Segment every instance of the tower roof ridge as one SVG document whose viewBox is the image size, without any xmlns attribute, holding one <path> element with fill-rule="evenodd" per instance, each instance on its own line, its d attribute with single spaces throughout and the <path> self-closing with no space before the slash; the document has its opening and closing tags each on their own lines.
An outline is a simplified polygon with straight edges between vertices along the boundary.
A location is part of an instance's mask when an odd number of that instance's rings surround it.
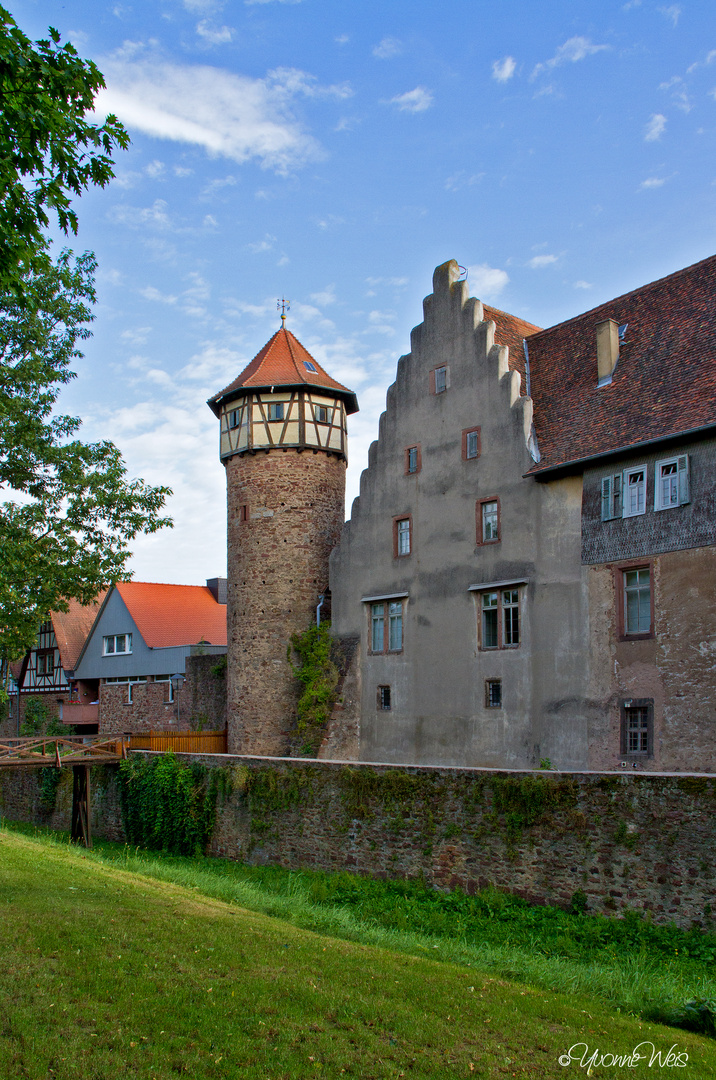
<svg viewBox="0 0 716 1080">
<path fill-rule="evenodd" d="M 275 387 L 295 387 L 304 385 L 319 389 L 323 388 L 344 399 L 348 413 L 356 412 L 358 408 L 356 394 L 332 378 L 292 333 L 282 326 L 269 340 L 232 383 L 210 398 L 208 403 L 217 416 L 223 401 L 237 397 L 247 388 L 264 389 Z"/>
</svg>

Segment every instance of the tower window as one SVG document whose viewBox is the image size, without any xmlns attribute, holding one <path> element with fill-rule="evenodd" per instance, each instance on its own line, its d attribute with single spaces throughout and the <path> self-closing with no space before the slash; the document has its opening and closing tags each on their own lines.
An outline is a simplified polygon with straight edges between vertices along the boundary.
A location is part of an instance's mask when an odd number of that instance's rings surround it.
<svg viewBox="0 0 716 1080">
<path fill-rule="evenodd" d="M 236 428 L 240 426 L 241 418 L 241 409 L 234 409 L 229 412 L 229 427 L 232 429 Z"/>
<path fill-rule="evenodd" d="M 321 423 L 328 423 L 328 409 L 324 406 L 320 405 L 316 405 L 314 408 L 314 413 L 316 422 Z"/>
<path fill-rule="evenodd" d="M 377 687 L 377 704 L 379 710 L 387 711 L 391 711 L 391 687 L 388 685 L 382 685 Z"/>
<path fill-rule="evenodd" d="M 269 421 L 282 421 L 284 418 L 284 408 L 285 406 L 283 402 L 273 402 L 268 404 L 268 417 Z"/>
</svg>

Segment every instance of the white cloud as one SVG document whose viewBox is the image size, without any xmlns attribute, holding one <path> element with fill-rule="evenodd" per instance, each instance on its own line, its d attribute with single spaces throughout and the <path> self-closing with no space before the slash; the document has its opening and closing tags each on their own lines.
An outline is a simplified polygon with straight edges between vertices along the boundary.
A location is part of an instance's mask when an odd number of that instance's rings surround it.
<svg viewBox="0 0 716 1080">
<path fill-rule="evenodd" d="M 493 62 L 492 67 L 492 77 L 499 82 L 506 82 L 514 75 L 516 68 L 516 62 L 512 56 L 507 56 L 501 60 Z"/>
<path fill-rule="evenodd" d="M 534 78 L 543 71 L 552 69 L 569 62 L 578 62 L 595 53 L 609 49 L 608 45 L 595 45 L 589 39 L 582 36 L 573 36 L 557 49 L 555 56 L 543 63 L 537 64 L 532 73 L 531 78 Z"/>
<path fill-rule="evenodd" d="M 505 287 L 509 281 L 509 276 L 504 270 L 493 268 L 485 264 L 477 264 L 468 267 L 468 274 L 467 278 L 471 293 L 482 299 L 488 299 L 495 298 Z"/>
<path fill-rule="evenodd" d="M 592 284 L 584 280 L 580 279 L 574 283 L 574 288 L 583 289 L 590 289 L 593 287 Z"/>
<path fill-rule="evenodd" d="M 234 32 L 233 28 L 224 25 L 220 27 L 212 25 L 208 20 L 202 20 L 197 24 L 196 29 L 197 34 L 209 45 L 216 45 L 229 43 L 232 39 Z"/>
<path fill-rule="evenodd" d="M 691 111 L 692 105 L 689 98 L 685 82 L 680 76 L 674 76 L 669 80 L 660 84 L 659 89 L 665 91 L 670 91 L 670 95 L 675 105 L 683 111 L 687 113 Z"/>
<path fill-rule="evenodd" d="M 327 306 L 336 302 L 335 288 L 335 284 L 329 284 L 322 291 L 312 294 L 311 295 L 311 299 L 320 306 Z"/>
<path fill-rule="evenodd" d="M 147 300 L 151 302 L 158 302 L 170 305 L 174 305 L 178 299 L 176 296 L 162 293 L 154 286 L 149 286 L 139 290 L 140 294 Z"/>
<path fill-rule="evenodd" d="M 250 243 L 246 245 L 248 250 L 255 254 L 266 252 L 272 250 L 277 241 L 277 237 L 274 236 L 267 233 L 262 240 Z"/>
<path fill-rule="evenodd" d="M 322 230 L 326 230 L 335 226 L 340 225 L 345 223 L 345 219 L 333 214 L 329 214 L 324 218 L 316 220 L 316 225 Z"/>
<path fill-rule="evenodd" d="M 334 38 L 335 43 L 339 45 L 345 45 L 350 41 L 350 37 L 346 34 L 342 34 Z"/>
<path fill-rule="evenodd" d="M 658 7 L 659 12 L 672 22 L 672 26 L 676 27 L 680 16 L 682 12 L 682 8 L 677 5 L 671 5 L 667 7 Z"/>
<path fill-rule="evenodd" d="M 433 101 L 433 96 L 431 92 L 424 87 L 418 86 L 413 90 L 396 96 L 389 100 L 389 104 L 395 104 L 400 111 L 415 113 L 422 112 L 428 109 L 431 105 Z"/>
<path fill-rule="evenodd" d="M 146 166 L 144 172 L 152 179 L 162 179 L 165 172 L 165 166 L 163 162 L 155 159 Z"/>
<path fill-rule="evenodd" d="M 452 176 L 447 178 L 445 182 L 445 189 L 449 191 L 456 191 L 468 186 L 472 186 L 482 180 L 486 176 L 484 172 L 473 174 L 469 174 L 464 171 L 460 171 Z"/>
<path fill-rule="evenodd" d="M 203 217 L 202 224 L 204 227 L 213 229 L 218 227 L 218 222 L 216 218 L 212 214 L 208 214 Z"/>
<path fill-rule="evenodd" d="M 283 4 L 297 4 L 302 2 L 302 0 L 244 0 L 244 3 L 248 6 L 268 4 L 269 3 L 275 2 Z"/>
<path fill-rule="evenodd" d="M 662 114 L 653 114 L 646 126 L 644 138 L 645 141 L 655 141 L 659 140 L 665 129 L 666 125 L 666 117 Z"/>
<path fill-rule="evenodd" d="M 321 147 L 291 112 L 295 96 L 346 98 L 353 92 L 348 85 L 320 86 L 312 75 L 292 68 L 275 69 L 262 80 L 238 75 L 210 66 L 183 66 L 146 60 L 128 62 L 116 59 L 104 65 L 108 85 L 97 97 L 97 112 L 114 112 L 130 129 L 135 128 L 155 137 L 201 146 L 211 156 L 224 156 L 240 163 L 252 160 L 281 174 L 322 156 Z"/>
<path fill-rule="evenodd" d="M 121 338 L 129 344 L 135 347 L 146 343 L 147 337 L 152 328 L 150 327 L 141 327 L 139 328 L 122 330 Z"/>
<path fill-rule="evenodd" d="M 551 254 L 547 254 L 543 255 L 537 255 L 530 259 L 527 264 L 530 268 L 539 269 L 552 265 L 558 261 L 558 256 Z"/>
<path fill-rule="evenodd" d="M 373 56 L 380 59 L 388 59 L 400 54 L 402 50 L 402 44 L 398 39 L 390 37 L 384 37 L 378 44 L 373 47 L 372 52 Z"/>
<path fill-rule="evenodd" d="M 664 185 L 666 181 L 662 178 L 651 177 L 643 181 L 637 190 L 645 190 L 658 188 Z"/>
<path fill-rule="evenodd" d="M 151 207 L 142 208 L 121 204 L 111 208 L 108 214 L 109 219 L 119 224 L 126 225 L 132 228 L 138 228 L 144 226 L 151 226 L 162 229 L 172 228 L 170 219 L 167 213 L 167 203 L 160 199 L 154 202 Z"/>
</svg>

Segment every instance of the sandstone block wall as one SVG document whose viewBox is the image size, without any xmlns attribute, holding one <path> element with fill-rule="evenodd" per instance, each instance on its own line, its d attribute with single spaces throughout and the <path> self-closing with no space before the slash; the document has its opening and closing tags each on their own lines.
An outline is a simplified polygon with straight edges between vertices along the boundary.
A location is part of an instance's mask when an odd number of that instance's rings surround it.
<svg viewBox="0 0 716 1080">
<path fill-rule="evenodd" d="M 101 734 L 138 733 L 168 730 L 223 730 L 226 724 L 226 674 L 216 674 L 214 670 L 222 659 L 220 655 L 200 654 L 187 657 L 185 670 L 186 680 L 181 690 L 177 691 L 173 701 L 169 701 L 170 687 L 167 682 L 136 683 L 131 685 L 131 703 L 128 684 L 103 684 L 100 688 L 99 730 Z"/>
<path fill-rule="evenodd" d="M 649 913 L 657 921 L 714 928 L 716 880 L 716 777 L 645 773 L 547 773 L 343 764 L 334 762 L 213 755 L 179 755 L 223 771 L 229 795 L 218 797 L 216 825 L 208 853 L 252 863 L 351 871 L 386 878 L 421 877 L 434 886 L 472 891 L 491 884 L 536 902 L 567 906 L 577 892 L 585 893 L 589 911 L 616 914 L 629 909 Z M 11 820 L 46 820 L 55 827 L 69 828 L 71 800 L 71 771 L 64 773 L 56 810 L 48 817 L 39 805 L 37 770 L 0 770 L 0 814 Z M 93 828 L 96 834 L 122 840 L 115 766 L 92 769 Z"/>
<path fill-rule="evenodd" d="M 345 478 L 345 461 L 333 454 L 276 450 L 228 459 L 227 464 L 228 550 L 228 676 L 227 681 L 229 752 L 280 755 L 288 753 L 290 727 L 295 716 L 297 686 L 285 653 L 292 633 L 305 631 L 313 622 L 320 594 L 328 590 L 328 559 L 343 526 Z"/>
</svg>

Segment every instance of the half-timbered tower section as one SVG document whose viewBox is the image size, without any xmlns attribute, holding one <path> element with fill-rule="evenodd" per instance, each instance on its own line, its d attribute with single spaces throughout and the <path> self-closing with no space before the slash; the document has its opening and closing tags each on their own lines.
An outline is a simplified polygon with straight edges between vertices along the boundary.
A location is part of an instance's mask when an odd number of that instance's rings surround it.
<svg viewBox="0 0 716 1080">
<path fill-rule="evenodd" d="M 227 679 L 229 752 L 281 755 L 288 751 L 290 723 L 295 712 L 295 681 L 286 656 L 291 633 L 304 631 L 315 620 L 317 607 L 328 590 L 328 558 L 339 536 L 344 520 L 346 449 L 346 416 L 358 410 L 356 395 L 330 376 L 283 325 L 232 384 L 208 401 L 221 425 L 220 452 L 227 474 L 228 546 L 228 659 Z"/>
</svg>

